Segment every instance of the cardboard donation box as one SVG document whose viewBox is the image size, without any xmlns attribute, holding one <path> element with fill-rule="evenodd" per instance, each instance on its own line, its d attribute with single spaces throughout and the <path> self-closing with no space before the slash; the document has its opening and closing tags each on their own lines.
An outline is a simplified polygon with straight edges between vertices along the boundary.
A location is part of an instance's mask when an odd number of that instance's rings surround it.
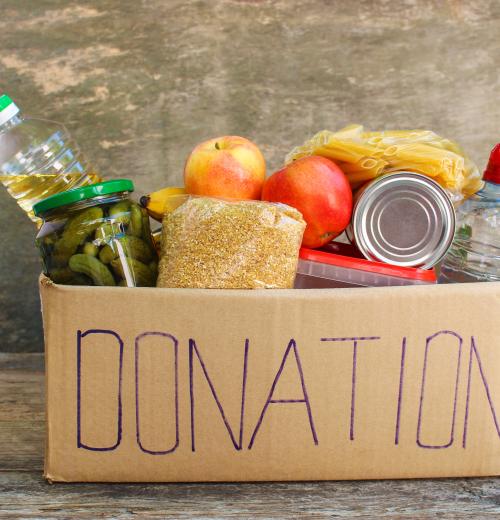
<svg viewBox="0 0 500 520">
<path fill-rule="evenodd" d="M 321 290 L 211 290 L 83 287 L 55 285 L 42 276 L 41 291 L 45 336 L 47 385 L 47 440 L 45 476 L 52 481 L 231 481 L 357 479 L 500 475 L 500 283 Z"/>
</svg>

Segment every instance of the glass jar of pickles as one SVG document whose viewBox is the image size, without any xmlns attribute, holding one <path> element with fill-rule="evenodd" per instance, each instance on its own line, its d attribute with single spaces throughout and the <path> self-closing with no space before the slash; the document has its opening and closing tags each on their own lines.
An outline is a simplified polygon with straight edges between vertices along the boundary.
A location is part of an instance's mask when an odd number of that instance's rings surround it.
<svg viewBox="0 0 500 520">
<path fill-rule="evenodd" d="M 70 285 L 123 286 L 129 287 L 144 286 L 154 286 L 156 282 L 158 259 L 151 235 L 148 216 L 144 209 L 130 199 L 129 194 L 135 189 L 131 180 L 112 180 L 56 194 L 43 200 L 33 206 L 34 214 L 42 219 L 43 223 L 36 238 L 36 243 L 40 251 L 45 274 L 56 283 Z"/>
</svg>

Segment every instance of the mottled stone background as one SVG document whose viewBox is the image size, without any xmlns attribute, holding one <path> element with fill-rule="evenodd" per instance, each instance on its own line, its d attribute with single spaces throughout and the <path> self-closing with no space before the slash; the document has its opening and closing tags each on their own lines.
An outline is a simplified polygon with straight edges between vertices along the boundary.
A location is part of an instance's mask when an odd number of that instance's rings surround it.
<svg viewBox="0 0 500 520">
<path fill-rule="evenodd" d="M 333 1 L 329 0 L 97 0 L 83 1 L 51 0 L 1 0 L 0 33 L 0 92 L 8 92 L 28 114 L 64 122 L 104 177 L 133 177 L 139 193 L 180 182 L 184 159 L 192 147 L 203 139 L 224 134 L 241 134 L 258 142 L 267 158 L 269 170 L 277 169 L 289 149 L 322 128 L 336 129 L 355 121 L 372 129 L 427 127 L 459 141 L 482 167 L 493 144 L 500 139 L 500 2 L 496 0 Z M 43 349 L 37 282 L 40 267 L 33 241 L 35 229 L 4 191 L 0 191 L 0 351 L 37 351 Z"/>
</svg>

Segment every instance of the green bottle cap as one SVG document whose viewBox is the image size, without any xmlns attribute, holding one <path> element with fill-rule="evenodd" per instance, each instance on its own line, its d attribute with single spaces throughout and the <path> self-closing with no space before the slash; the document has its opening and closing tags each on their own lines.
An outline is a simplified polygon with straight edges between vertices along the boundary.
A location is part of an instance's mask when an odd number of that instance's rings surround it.
<svg viewBox="0 0 500 520">
<path fill-rule="evenodd" d="M 48 211 L 78 202 L 90 199 L 94 197 L 124 192 L 130 192 L 134 191 L 134 185 L 131 180 L 123 179 L 116 179 L 66 191 L 48 197 L 40 201 L 33 206 L 34 215 L 39 216 Z"/>
<path fill-rule="evenodd" d="M 9 96 L 5 94 L 0 96 L 0 125 L 1 125 L 8 121 L 13 117 L 19 112 L 19 108 L 17 106 Z"/>
<path fill-rule="evenodd" d="M 8 95 L 4 94 L 0 96 L 0 111 L 1 111 L 8 106 L 13 103 L 13 101 Z"/>
</svg>

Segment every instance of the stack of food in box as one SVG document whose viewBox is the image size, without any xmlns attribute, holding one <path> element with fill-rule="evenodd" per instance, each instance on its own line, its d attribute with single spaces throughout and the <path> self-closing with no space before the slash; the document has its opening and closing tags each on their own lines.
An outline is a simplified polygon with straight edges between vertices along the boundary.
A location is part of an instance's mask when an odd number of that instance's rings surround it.
<svg viewBox="0 0 500 520">
<path fill-rule="evenodd" d="M 37 239 L 46 275 L 40 284 L 45 336 L 47 425 L 45 476 L 54 481 L 197 481 L 379 478 L 499 474 L 498 424 L 495 408 L 500 389 L 497 378 L 500 362 L 497 345 L 498 283 L 377 290 L 316 291 L 178 290 L 182 288 L 213 289 L 276 289 L 435 284 L 439 262 L 446 255 L 440 281 L 500 280 L 500 146 L 493 151 L 484 178 L 456 144 L 427 130 L 370 132 L 355 124 L 336 132 L 322 131 L 288 154 L 283 168 L 266 178 L 265 160 L 255 143 L 235 135 L 213 139 L 196 146 L 186 161 L 183 187 L 165 187 L 133 202 L 131 180 L 115 180 L 88 185 L 99 179 L 61 126 L 23 118 L 10 98 L 0 95 L 0 179 L 35 223 L 43 220 Z M 38 139 L 55 131 L 62 137 L 55 142 Z M 166 290 L 139 289 L 128 292 L 123 288 L 158 286 Z M 151 234 L 150 217 L 162 224 Z M 27 140 L 16 139 L 20 129 Z"/>
<path fill-rule="evenodd" d="M 435 268 L 444 257 L 452 244 L 455 232 L 455 205 L 484 187 L 478 170 L 456 144 L 429 131 L 402 131 L 366 132 L 360 125 L 352 125 L 338 132 L 322 131 L 287 155 L 285 167 L 266 178 L 265 159 L 256 145 L 243 137 L 228 136 L 212 139 L 197 146 L 188 157 L 184 172 L 184 187 L 166 187 L 141 198 L 142 209 L 125 196 L 133 190 L 131 181 L 110 181 L 52 196 L 33 206 L 35 214 L 45 220 L 37 240 L 42 253 L 46 273 L 57 283 L 196 288 L 319 288 L 436 283 Z M 155 233 L 152 239 L 145 211 L 162 224 L 162 230 Z M 158 265 L 152 240 L 156 242 L 160 257 Z M 349 248 L 339 245 L 348 240 L 352 243 Z"/>
</svg>

